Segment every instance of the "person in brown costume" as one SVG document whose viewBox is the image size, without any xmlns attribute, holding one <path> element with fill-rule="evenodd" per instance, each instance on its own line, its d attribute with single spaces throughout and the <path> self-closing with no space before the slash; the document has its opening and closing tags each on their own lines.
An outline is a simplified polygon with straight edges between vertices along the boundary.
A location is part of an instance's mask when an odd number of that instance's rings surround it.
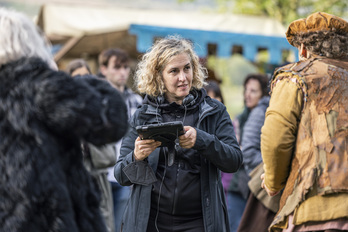
<svg viewBox="0 0 348 232">
<path fill-rule="evenodd" d="M 283 190 L 279 210 L 270 227 L 270 231 L 348 231 L 348 225 L 348 92 L 348 22 L 339 17 L 322 12 L 317 12 L 304 19 L 297 20 L 291 23 L 286 33 L 288 42 L 299 49 L 300 61 L 280 68 L 275 71 L 271 85 L 271 95 L 270 105 L 267 111 L 261 137 L 261 149 L 265 173 L 261 175 L 262 185 L 271 197 Z"/>
</svg>

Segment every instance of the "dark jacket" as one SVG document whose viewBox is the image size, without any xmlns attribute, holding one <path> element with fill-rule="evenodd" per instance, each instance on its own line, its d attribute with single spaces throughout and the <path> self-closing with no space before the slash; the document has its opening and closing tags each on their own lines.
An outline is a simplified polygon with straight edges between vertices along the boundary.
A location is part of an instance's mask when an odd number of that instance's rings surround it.
<svg viewBox="0 0 348 232">
<path fill-rule="evenodd" d="M 199 106 L 199 119 L 195 128 L 197 132 L 197 139 L 193 149 L 197 150 L 201 157 L 201 188 L 202 204 L 205 232 L 229 231 L 228 220 L 224 193 L 221 182 L 220 170 L 227 172 L 235 172 L 240 166 L 242 162 L 242 154 L 234 134 L 232 123 L 230 117 L 223 104 L 206 96 Z M 155 174 L 158 163 L 160 148 L 156 149 L 148 158 L 147 160 L 135 162 L 133 158 L 134 142 L 138 135 L 135 129 L 136 126 L 163 120 L 157 108 L 147 104 L 145 104 L 136 111 L 131 121 L 131 127 L 129 132 L 122 142 L 121 155 L 115 167 L 115 176 L 119 183 L 123 185 L 133 185 L 131 196 L 122 221 L 123 227 L 122 231 L 129 232 L 141 232 L 146 230 L 150 212 L 152 183 L 156 180 Z"/>
<path fill-rule="evenodd" d="M 37 58 L 24 58 L 0 67 L 0 201 L 0 231 L 55 232 L 105 231 L 105 226 L 99 210 L 99 193 L 91 177 L 85 168 L 82 161 L 81 140 L 98 145 L 118 141 L 127 131 L 127 120 L 126 107 L 120 95 L 107 82 L 92 78 L 75 79 L 62 72 L 58 72 L 50 69 L 45 62 Z"/>
</svg>

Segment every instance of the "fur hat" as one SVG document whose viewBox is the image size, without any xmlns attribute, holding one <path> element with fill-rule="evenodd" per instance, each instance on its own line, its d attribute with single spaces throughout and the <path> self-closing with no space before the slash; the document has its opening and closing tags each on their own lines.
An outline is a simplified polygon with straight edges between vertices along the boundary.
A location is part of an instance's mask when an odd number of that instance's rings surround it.
<svg viewBox="0 0 348 232">
<path fill-rule="evenodd" d="M 302 33 L 312 32 L 317 31 L 334 31 L 339 32 L 348 33 L 348 22 L 341 18 L 324 12 L 317 12 L 310 15 L 304 19 L 299 19 L 294 21 L 290 24 L 286 33 L 286 37 L 289 43 L 294 46 L 295 35 Z"/>
</svg>

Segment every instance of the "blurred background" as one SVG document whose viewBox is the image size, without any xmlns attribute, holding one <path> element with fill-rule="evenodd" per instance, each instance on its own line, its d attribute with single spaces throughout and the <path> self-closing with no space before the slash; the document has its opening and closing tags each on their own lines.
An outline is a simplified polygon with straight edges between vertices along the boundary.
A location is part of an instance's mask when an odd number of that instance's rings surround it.
<svg viewBox="0 0 348 232">
<path fill-rule="evenodd" d="M 297 50 L 289 45 L 285 37 L 285 32 L 290 22 L 299 18 L 303 18 L 316 11 L 324 11 L 348 19 L 348 0 L 342 0 L 12 0 L 4 1 L 0 0 L 0 7 L 13 8 L 26 14 L 40 27 L 52 44 L 52 52 L 60 70 L 64 70 L 68 62 L 76 58 L 83 58 L 88 62 L 94 74 L 98 72 L 98 54 L 106 48 L 115 47 L 123 48 L 131 55 L 133 73 L 142 54 L 148 50 L 156 39 L 170 35 L 179 35 L 192 41 L 202 62 L 207 68 L 209 72 L 209 79 L 217 81 L 222 89 L 226 107 L 232 118 L 243 110 L 243 81 L 247 74 L 260 72 L 272 75 L 274 69 L 287 63 L 297 61 Z M 128 85 L 133 89 L 133 79 L 130 77 Z"/>
</svg>

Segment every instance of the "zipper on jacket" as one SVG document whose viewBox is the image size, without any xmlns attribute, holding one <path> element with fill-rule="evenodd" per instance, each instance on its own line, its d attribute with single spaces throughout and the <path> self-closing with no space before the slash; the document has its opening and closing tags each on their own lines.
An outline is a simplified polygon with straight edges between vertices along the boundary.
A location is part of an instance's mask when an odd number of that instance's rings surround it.
<svg viewBox="0 0 348 232">
<path fill-rule="evenodd" d="M 178 177 L 181 166 L 181 162 L 179 160 L 178 164 L 176 178 L 175 183 L 174 198 L 173 205 L 172 214 L 175 214 L 176 212 L 176 208 L 178 200 L 178 189 L 177 184 L 178 186 Z"/>
<path fill-rule="evenodd" d="M 218 107 L 216 106 L 212 107 L 211 105 L 211 108 L 203 112 L 199 117 L 198 124 L 197 122 L 197 127 L 198 129 L 200 125 L 204 118 L 212 111 Z"/>
</svg>

